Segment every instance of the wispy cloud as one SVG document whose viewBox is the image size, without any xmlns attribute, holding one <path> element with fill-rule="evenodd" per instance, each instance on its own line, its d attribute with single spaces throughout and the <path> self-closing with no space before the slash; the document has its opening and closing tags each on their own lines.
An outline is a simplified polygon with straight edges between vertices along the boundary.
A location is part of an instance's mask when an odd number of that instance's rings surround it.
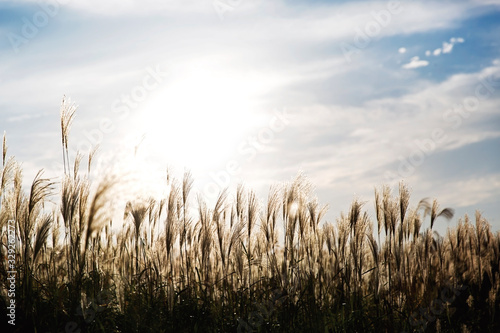
<svg viewBox="0 0 500 333">
<path fill-rule="evenodd" d="M 425 60 L 419 60 L 421 59 L 417 56 L 411 58 L 410 62 L 402 66 L 402 68 L 407 69 L 413 69 L 428 66 L 429 64 L 429 62 Z"/>
<path fill-rule="evenodd" d="M 451 53 L 455 44 L 458 43 L 464 43 L 465 41 L 462 37 L 456 38 L 452 37 L 449 42 L 443 42 L 442 47 L 443 48 L 438 48 L 433 51 L 433 55 L 435 56 L 439 56 L 442 52 L 444 54 Z"/>
<path fill-rule="evenodd" d="M 42 114 L 23 114 L 21 115 L 8 117 L 6 120 L 8 122 L 21 122 L 42 117 Z"/>
</svg>

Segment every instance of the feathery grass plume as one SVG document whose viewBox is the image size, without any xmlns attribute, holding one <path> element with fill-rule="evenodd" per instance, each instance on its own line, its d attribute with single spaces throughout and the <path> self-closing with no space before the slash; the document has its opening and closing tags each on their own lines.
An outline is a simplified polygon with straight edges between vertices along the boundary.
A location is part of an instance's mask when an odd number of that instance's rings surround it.
<svg viewBox="0 0 500 333">
<path fill-rule="evenodd" d="M 361 202 L 357 199 L 355 199 L 351 205 L 351 208 L 348 217 L 349 225 L 352 237 L 354 238 L 358 233 L 358 222 L 360 221 L 361 211 L 361 210 L 363 203 Z"/>
<path fill-rule="evenodd" d="M 319 204 L 317 200 L 313 200 L 315 201 L 312 201 L 307 204 L 307 208 L 309 213 L 310 220 L 313 234 L 316 234 L 318 229 L 319 224 L 322 219 L 328 210 L 328 206 L 326 203 L 323 207 L 319 208 Z"/>
<path fill-rule="evenodd" d="M 420 229 L 422 225 L 422 221 L 419 214 L 418 215 L 417 210 L 415 210 L 412 220 L 413 222 L 413 237 L 414 241 L 418 238 L 420 231 Z"/>
<path fill-rule="evenodd" d="M 13 174 L 15 171 L 16 167 L 16 163 L 14 157 L 10 157 L 3 166 L 2 171 L 0 174 L 0 195 L 5 191 L 6 187 L 8 187 L 10 183 L 13 179 Z"/>
<path fill-rule="evenodd" d="M 147 199 L 148 209 L 148 226 L 146 232 L 147 239 L 146 243 L 148 246 L 148 248 L 152 248 L 155 234 L 155 230 L 157 222 L 160 218 L 160 209 L 162 208 L 161 204 L 161 200 L 159 201 L 152 197 Z M 112 226 L 112 221 L 110 223 Z"/>
<path fill-rule="evenodd" d="M 42 248 L 46 243 L 49 233 L 49 231 L 52 225 L 53 219 L 52 215 L 46 215 L 38 224 L 37 233 L 36 231 L 35 238 L 34 247 L 32 260 L 32 264 L 34 264 Z"/>
<path fill-rule="evenodd" d="M 350 228 L 350 255 L 353 261 L 353 270 L 354 274 L 352 275 L 354 279 L 353 283 L 360 293 L 362 286 L 362 279 L 364 259 L 364 242 L 366 235 L 370 232 L 367 232 L 369 221 L 366 212 L 362 215 L 362 209 L 363 203 L 356 199 L 352 204 L 350 212 L 347 218 Z"/>
<path fill-rule="evenodd" d="M 67 268 L 70 281 L 77 269 L 80 249 L 81 228 L 79 226 L 84 223 L 79 218 L 79 209 L 84 209 L 80 204 L 80 188 L 82 185 L 80 178 L 73 178 L 67 175 L 63 179 L 61 189 L 61 202 L 59 206 L 64 226 L 66 230 L 66 238 L 68 242 L 68 246 L 64 248 L 66 249 Z"/>
<path fill-rule="evenodd" d="M 61 202 L 60 208 L 63 219 L 64 224 L 66 228 L 70 228 L 73 221 L 77 214 L 79 206 L 79 196 L 80 180 L 67 177 L 62 181 Z"/>
<path fill-rule="evenodd" d="M 385 185 L 384 187 L 383 185 L 382 202 L 382 208 L 384 219 L 384 224 L 383 224 L 386 236 L 391 234 L 392 230 L 391 216 L 393 211 L 393 207 L 391 199 L 391 190 L 389 186 Z"/>
<path fill-rule="evenodd" d="M 217 239 L 217 243 L 219 248 L 219 253 L 222 263 L 223 270 L 226 265 L 226 253 L 225 248 L 226 242 L 225 223 L 226 219 L 222 216 L 226 208 L 224 207 L 227 195 L 227 190 L 225 189 L 220 193 L 218 198 L 214 209 L 212 213 L 212 220 L 214 220 Z"/>
<path fill-rule="evenodd" d="M 326 237 L 326 241 L 327 249 L 329 254 L 333 254 L 333 253 L 335 249 L 336 241 L 335 230 L 334 226 L 330 223 L 326 223 L 323 227 L 324 233 Z"/>
<path fill-rule="evenodd" d="M 282 201 L 284 236 L 284 244 L 282 268 L 282 276 L 286 284 L 286 288 L 292 281 L 288 279 L 293 276 L 294 271 L 296 267 L 295 238 L 298 225 L 300 230 L 300 222 L 305 225 L 304 205 L 307 201 L 306 199 L 309 195 L 312 186 L 307 179 L 301 172 L 293 180 L 292 182 L 284 185 Z"/>
<path fill-rule="evenodd" d="M 2 169 L 0 173 L 0 208 L 2 207 L 4 195 L 7 189 L 13 181 L 16 173 L 17 171 L 16 170 L 21 168 L 19 167 L 18 167 L 14 157 L 10 157 L 3 165 Z"/>
<path fill-rule="evenodd" d="M 250 191 L 248 195 L 248 201 L 247 222 L 247 233 L 248 241 L 250 241 L 251 235 L 254 227 L 257 220 L 258 204 L 255 192 L 251 191 Z"/>
<path fill-rule="evenodd" d="M 395 240 L 395 234 L 400 214 L 398 207 L 398 203 L 393 200 L 390 187 L 386 185 L 383 188 L 381 203 L 383 212 L 384 226 L 386 238 L 388 235 L 388 240 L 386 239 L 386 262 L 388 285 L 389 299 L 389 303 L 392 308 L 393 305 L 393 290 L 392 286 L 394 265 L 393 264 L 393 257 L 394 253 L 393 249 Z M 392 316 L 389 320 L 393 321 Z"/>
<path fill-rule="evenodd" d="M 134 243 L 135 247 L 135 271 L 134 269 L 135 274 L 139 274 L 139 269 L 140 251 L 139 249 L 140 245 L 139 241 L 141 234 L 141 227 L 146 217 L 148 210 L 150 206 L 146 203 L 142 201 L 138 201 L 137 203 L 133 204 L 131 202 L 127 202 L 125 209 L 125 215 L 130 217 L 132 221 L 134 233 L 134 237 L 135 241 Z"/>
<path fill-rule="evenodd" d="M 81 162 L 83 158 L 83 155 L 78 151 L 77 151 L 74 162 L 74 166 L 73 170 L 74 172 L 73 176 L 75 180 L 76 179 L 78 175 L 79 170 Z"/>
<path fill-rule="evenodd" d="M 244 258 L 246 257 L 244 250 L 244 243 L 241 241 L 236 244 L 236 246 L 234 254 L 234 261 L 233 266 L 235 271 L 237 275 L 237 286 L 240 290 L 241 289 L 247 288 L 248 284 L 246 280 L 248 276 L 245 273 L 244 267 L 245 265 L 244 261 L 245 262 Z"/>
<path fill-rule="evenodd" d="M 113 190 L 117 182 L 116 176 L 109 175 L 100 181 L 89 205 L 86 216 L 86 233 L 84 239 L 84 244 L 82 256 L 84 256 L 88 248 L 90 239 L 93 233 L 99 231 L 105 222 L 109 221 L 109 205 L 112 201 L 113 195 Z M 80 263 L 80 275 L 83 270 L 85 261 L 83 259 Z"/>
<path fill-rule="evenodd" d="M 43 170 L 39 170 L 32 183 L 31 188 L 29 199 L 28 209 L 29 215 L 38 204 L 43 204 L 44 200 L 50 195 L 53 188 L 54 183 L 49 180 L 51 179 L 41 178 L 43 174 Z"/>
<path fill-rule="evenodd" d="M 208 283 L 210 274 L 210 267 L 209 267 L 211 255 L 211 247 L 213 242 L 212 221 L 209 217 L 209 212 L 205 203 L 200 194 L 198 197 L 198 205 L 199 219 L 197 224 L 198 230 L 198 236 L 197 238 L 199 246 L 200 246 L 201 258 L 199 258 L 199 262 L 202 269 L 202 273 L 204 281 L 204 283 Z M 199 281 L 200 283 L 203 281 Z"/>
<path fill-rule="evenodd" d="M 243 225 L 247 228 L 247 222 L 244 218 L 245 207 L 247 204 L 247 199 L 245 193 L 245 189 L 242 183 L 237 185 L 236 194 L 235 209 L 236 217 L 235 222 Z M 239 245 L 235 254 L 238 257 L 236 258 L 237 264 L 237 270 L 241 277 L 241 278 L 246 280 L 246 277 L 241 276 L 243 273 L 243 262 L 241 257 L 240 257 L 243 253 L 245 249 L 242 241 Z"/>
<path fill-rule="evenodd" d="M 18 221 L 22 218 L 22 212 L 23 214 L 22 208 L 25 203 L 26 197 L 22 190 L 22 183 L 23 177 L 22 168 L 17 164 L 14 170 L 13 183 L 13 192 L 11 198 L 11 204 L 10 202 L 12 213 L 12 218 Z"/>
<path fill-rule="evenodd" d="M 276 228 L 278 211 L 280 207 L 279 189 L 275 186 L 271 186 L 269 191 L 267 203 L 266 210 L 262 215 L 261 220 L 261 232 L 264 236 L 266 253 L 267 255 L 268 267 L 271 267 L 271 275 L 279 274 L 278 262 L 276 255 L 276 246 L 278 242 L 278 236 Z"/>
<path fill-rule="evenodd" d="M 12 156 L 8 161 L 6 159 L 8 147 L 7 144 L 6 133 L 5 130 L 3 135 L 2 154 L 2 169 L 0 173 L 0 210 L 3 202 L 3 194 L 6 188 L 11 180 L 13 176 L 12 174 L 15 168 L 15 161 Z M 0 228 L 3 226 L 0 222 Z"/>
<path fill-rule="evenodd" d="M 248 195 L 248 200 L 247 221 L 247 244 L 246 251 L 247 249 L 248 271 L 248 285 L 251 295 L 252 291 L 250 288 L 252 284 L 252 268 L 253 252 L 251 238 L 252 240 L 252 232 L 258 216 L 258 204 L 255 192 L 251 191 Z"/>
<path fill-rule="evenodd" d="M 399 187 L 399 198 L 400 218 L 400 223 L 405 226 L 405 221 L 406 213 L 408 209 L 410 197 L 410 192 L 407 186 L 404 182 L 400 182 Z M 403 227 L 403 233 L 405 228 L 407 227 Z"/>
<path fill-rule="evenodd" d="M 91 166 L 95 156 L 99 148 L 99 145 L 94 145 L 89 152 L 88 157 L 87 173 L 90 174 Z"/>
<path fill-rule="evenodd" d="M 79 234 L 82 234 L 85 228 L 85 223 L 88 219 L 89 212 L 87 208 L 89 204 L 89 200 L 91 195 L 90 190 L 91 192 L 91 183 L 87 180 L 83 180 L 78 187 L 78 197 L 79 195 L 78 202 L 79 207 L 78 210 L 78 228 Z"/>
<path fill-rule="evenodd" d="M 193 185 L 193 181 L 192 175 L 190 171 L 186 171 L 184 174 L 183 178 L 182 187 L 182 199 L 184 212 L 184 216 L 187 207 L 188 197 Z"/>
<path fill-rule="evenodd" d="M 233 224 L 231 228 L 229 240 L 226 250 L 227 251 L 226 258 L 230 259 L 232 251 L 235 247 L 236 247 L 238 243 L 241 243 L 241 240 L 243 236 L 245 225 L 243 222 L 238 222 Z M 227 265 L 229 265 L 229 261 L 228 260 Z"/>
<path fill-rule="evenodd" d="M 31 237 L 36 220 L 40 211 L 38 206 L 43 204 L 46 199 L 52 192 L 54 183 L 48 179 L 42 178 L 43 174 L 43 170 L 39 170 L 32 183 L 28 202 L 26 218 L 20 221 L 19 225 L 21 229 L 22 239 L 24 246 L 25 263 L 27 263 L 28 258 L 30 255 Z"/>
<path fill-rule="evenodd" d="M 182 225 L 179 231 L 179 244 L 181 267 L 182 278 L 183 282 L 186 278 L 186 283 L 189 284 L 189 280 L 190 262 L 188 254 L 188 242 L 187 237 L 188 233 L 191 228 L 192 218 L 188 216 L 187 212 L 188 210 L 188 199 L 193 183 L 193 179 L 190 171 L 186 171 L 183 176 L 182 189 Z"/>
<path fill-rule="evenodd" d="M 475 217 L 475 233 L 474 237 L 475 243 L 475 256 L 477 259 L 478 268 L 477 270 L 478 274 L 478 278 L 479 284 L 482 284 L 482 278 L 484 268 L 482 263 L 483 263 L 482 257 L 485 255 L 485 248 L 487 248 L 489 244 L 489 240 L 491 236 L 488 224 L 482 216 L 480 212 L 476 210 Z"/>
<path fill-rule="evenodd" d="M 170 191 L 168 199 L 167 210 L 167 215 L 165 223 L 165 244 L 167 259 L 170 264 L 170 274 L 173 274 L 173 259 L 172 257 L 175 240 L 178 230 L 177 225 L 178 221 L 178 217 L 177 212 L 178 208 L 177 204 L 179 201 L 179 194 L 180 190 L 177 184 L 177 182 L 173 182 Z"/>
<path fill-rule="evenodd" d="M 56 213 L 58 212 L 54 210 L 53 215 L 53 222 L 51 231 L 52 241 L 52 246 L 54 250 L 58 248 L 59 243 L 60 229 L 61 228 L 60 223 L 60 215 Z"/>
<path fill-rule="evenodd" d="M 299 255 L 302 255 L 301 251 L 303 250 L 303 239 L 307 237 L 308 228 L 310 225 L 309 217 L 307 214 L 307 209 L 305 199 L 304 201 L 302 197 L 297 206 L 296 214 L 298 223 L 298 228 L 297 247 Z"/>
<path fill-rule="evenodd" d="M 63 96 L 60 109 L 61 134 L 61 140 L 63 151 L 63 157 L 64 173 L 66 173 L 70 168 L 69 154 L 68 145 L 68 139 L 70 130 L 75 114 L 77 107 L 74 103 L 72 103 L 70 99 L 66 99 L 66 96 Z"/>
<path fill-rule="evenodd" d="M 382 201 L 381 195 L 379 191 L 376 187 L 374 191 L 375 197 L 375 208 L 377 227 L 378 243 L 381 244 L 380 239 L 380 234 L 382 227 L 384 224 L 384 219 Z"/>
<path fill-rule="evenodd" d="M 378 270 L 379 268 L 379 256 L 378 245 L 376 241 L 371 233 L 368 233 L 367 235 L 368 239 L 368 243 L 369 247 L 372 257 L 372 259 L 376 269 Z M 377 277 L 378 275 L 378 271 L 376 275 Z M 377 292 L 378 292 L 377 288 L 375 288 Z M 378 283 L 377 286 L 378 287 Z"/>
<path fill-rule="evenodd" d="M 431 205 L 429 201 L 429 198 L 425 198 L 420 201 L 418 205 L 418 209 L 424 209 L 424 219 L 429 214 L 431 219 L 430 224 L 432 230 L 435 220 L 439 217 L 443 217 L 449 220 L 454 217 L 454 209 L 450 208 L 445 208 L 439 212 L 439 205 L 436 199 L 434 199 Z"/>
<path fill-rule="evenodd" d="M 237 217 L 240 222 L 243 217 L 243 214 L 246 201 L 244 186 L 242 184 L 238 184 L 237 188 L 236 197 L 236 211 Z"/>
</svg>

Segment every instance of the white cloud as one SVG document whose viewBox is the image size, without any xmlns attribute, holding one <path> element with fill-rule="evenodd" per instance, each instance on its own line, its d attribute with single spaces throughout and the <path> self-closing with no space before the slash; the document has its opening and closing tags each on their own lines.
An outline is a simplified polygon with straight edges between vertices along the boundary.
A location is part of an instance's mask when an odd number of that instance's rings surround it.
<svg viewBox="0 0 500 333">
<path fill-rule="evenodd" d="M 452 37 L 450 40 L 450 41 L 452 44 L 459 43 L 463 43 L 465 40 L 463 38 L 459 37 L 458 38 Z"/>
<path fill-rule="evenodd" d="M 421 67 L 424 67 L 429 65 L 429 62 L 425 60 L 419 60 L 421 59 L 417 56 L 416 56 L 412 58 L 411 59 L 409 63 L 402 66 L 402 68 L 407 69 L 413 69 Z"/>
<path fill-rule="evenodd" d="M 464 43 L 465 40 L 463 38 L 459 37 L 458 38 L 452 37 L 451 39 L 450 37 L 450 42 L 443 42 L 442 47 L 443 48 L 438 48 L 433 51 L 433 55 L 435 56 L 439 56 L 441 54 L 447 54 L 452 52 L 453 48 L 456 43 Z M 430 55 L 430 51 L 426 51 L 426 55 L 428 56 Z"/>
<path fill-rule="evenodd" d="M 431 51 L 429 50 L 428 49 L 425 53 L 426 56 L 430 56 L 431 55 Z"/>
<path fill-rule="evenodd" d="M 450 40 L 450 43 L 444 42 L 443 41 L 443 45 L 442 52 L 445 53 L 451 53 L 451 52 L 453 48 L 456 43 L 463 43 L 465 40 L 462 38 L 461 37 L 457 38 L 452 37 Z"/>
<path fill-rule="evenodd" d="M 443 46 L 442 51 L 443 54 L 450 53 L 451 53 L 451 52 L 453 48 L 454 44 L 452 43 L 443 42 Z"/>
<path fill-rule="evenodd" d="M 398 51 L 401 55 L 402 54 L 406 53 L 407 49 L 403 47 L 402 47 L 398 49 Z"/>
<path fill-rule="evenodd" d="M 42 114 L 22 114 L 20 115 L 7 118 L 7 122 L 19 122 L 26 121 L 32 119 L 38 118 L 42 116 Z"/>
</svg>

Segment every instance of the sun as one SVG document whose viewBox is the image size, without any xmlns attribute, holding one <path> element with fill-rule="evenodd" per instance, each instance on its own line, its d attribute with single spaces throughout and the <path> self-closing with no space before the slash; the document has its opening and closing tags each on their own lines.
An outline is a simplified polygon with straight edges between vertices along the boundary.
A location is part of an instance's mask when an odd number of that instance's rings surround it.
<svg viewBox="0 0 500 333">
<path fill-rule="evenodd" d="M 259 116 L 256 111 L 260 108 L 260 98 L 266 87 L 266 80 L 244 71 L 230 71 L 221 66 L 210 66 L 206 64 L 192 64 L 186 66 L 141 105 L 134 127 L 139 128 L 145 135 L 141 147 L 147 155 L 153 156 L 159 164 L 175 165 L 201 172 L 212 169 L 227 162 L 247 133 L 257 126 Z"/>
</svg>

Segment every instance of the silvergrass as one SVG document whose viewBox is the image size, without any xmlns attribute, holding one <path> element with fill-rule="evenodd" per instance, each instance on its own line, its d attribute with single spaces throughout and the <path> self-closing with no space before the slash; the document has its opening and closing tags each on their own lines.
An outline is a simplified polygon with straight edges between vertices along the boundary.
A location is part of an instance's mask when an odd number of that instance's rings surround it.
<svg viewBox="0 0 500 333">
<path fill-rule="evenodd" d="M 69 154 L 68 147 L 68 141 L 70 129 L 77 109 L 77 106 L 69 100 L 66 99 L 65 95 L 62 100 L 60 109 L 61 139 L 63 155 L 63 161 L 64 171 L 65 175 L 70 168 Z"/>
<path fill-rule="evenodd" d="M 326 331 L 415 330 L 405 319 L 424 305 L 431 304 L 444 287 L 469 285 L 469 303 L 459 316 L 450 311 L 436 316 L 436 323 L 427 330 L 454 330 L 456 322 L 465 323 L 471 331 L 480 331 L 480 324 L 468 319 L 477 316 L 482 322 L 495 323 L 500 291 L 500 233 L 493 234 L 490 224 L 477 212 L 474 223 L 466 216 L 442 238 L 433 228 L 438 217 L 451 218 L 453 212 L 451 208 L 440 209 L 437 201 L 422 200 L 415 208 L 410 203 L 410 191 L 403 182 L 393 196 L 389 185 L 375 189 L 375 222 L 371 221 L 362 201 L 357 199 L 334 222 L 324 221 L 327 206 L 322 206 L 312 194 L 311 185 L 301 173 L 288 183 L 271 187 L 266 201 L 261 206 L 255 193 L 239 185 L 234 194 L 234 202 L 228 200 L 230 190 L 223 190 L 211 207 L 198 196 L 197 214 L 190 214 L 190 194 L 193 184 L 191 173 L 185 172 L 180 182 L 167 171 L 167 181 L 170 191 L 166 197 L 131 198 L 121 218 L 111 222 L 110 207 L 121 179 L 109 177 L 98 183 L 92 181 L 91 166 L 97 148 L 89 151 L 86 175 L 80 175 L 82 155 L 76 152 L 72 170 L 69 163 L 68 134 L 75 110 L 63 99 L 64 111 L 61 116 L 64 170 L 57 209 L 51 215 L 45 212 L 53 184 L 39 171 L 27 194 L 22 189 L 22 170 L 12 157 L 7 157 L 7 143 L 4 135 L 1 177 L 0 254 L 4 257 L 8 239 L 5 226 L 10 218 L 17 221 L 19 254 L 15 265 L 20 274 L 20 307 L 26 314 L 26 322 L 41 323 L 39 330 L 56 331 L 78 311 L 96 306 L 95 322 L 83 323 L 90 318 L 86 315 L 80 322 L 88 330 L 115 331 L 138 331 L 143 328 L 152 331 L 195 331 L 201 327 L 208 331 L 235 331 L 239 319 L 252 319 L 253 304 L 267 304 L 272 289 L 284 294 L 284 300 L 265 313 L 265 321 L 256 330 Z M 110 301 L 104 302 L 91 301 L 101 291 L 114 291 Z M 457 298 L 449 306 L 464 307 L 465 301 Z M 423 228 L 422 222 L 429 215 L 431 220 L 429 227 Z M 5 278 L 6 265 L 2 261 L 0 275 Z"/>
<path fill-rule="evenodd" d="M 428 215 L 430 215 L 430 226 L 432 230 L 435 220 L 439 217 L 443 217 L 449 220 L 454 216 L 454 210 L 451 208 L 445 208 L 439 212 L 439 205 L 436 199 L 433 200 L 432 204 L 430 203 L 428 198 L 425 198 L 420 201 L 418 205 L 418 209 L 424 209 L 424 219 Z"/>
<path fill-rule="evenodd" d="M 40 251 L 47 241 L 50 229 L 52 226 L 53 219 L 52 215 L 47 215 L 41 219 L 39 223 L 36 234 L 35 238 L 33 254 L 32 260 L 32 264 L 35 264 Z"/>
</svg>

